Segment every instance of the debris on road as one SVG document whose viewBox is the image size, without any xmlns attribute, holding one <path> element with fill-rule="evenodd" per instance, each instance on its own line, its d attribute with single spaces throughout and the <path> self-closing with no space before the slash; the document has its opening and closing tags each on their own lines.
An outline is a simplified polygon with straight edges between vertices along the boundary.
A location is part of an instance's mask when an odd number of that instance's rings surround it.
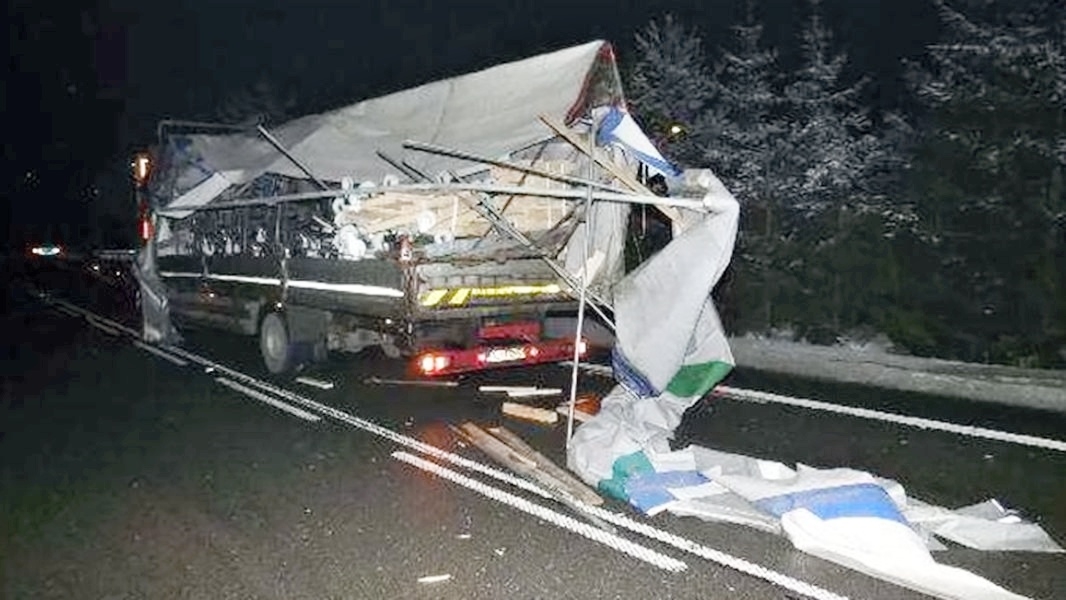
<svg viewBox="0 0 1066 600">
<path fill-rule="evenodd" d="M 603 505 L 603 498 L 568 471 L 564 469 L 533 448 L 515 433 L 502 426 L 491 427 L 488 431 L 513 449 L 518 451 L 536 463 L 537 467 L 565 484 L 574 497 L 581 501 L 594 506 Z"/>
<path fill-rule="evenodd" d="M 479 392 L 492 393 L 496 392 L 509 393 L 517 391 L 519 392 L 524 391 L 529 391 L 539 389 L 535 386 L 517 386 L 495 385 L 483 385 L 478 388 Z"/>
<path fill-rule="evenodd" d="M 511 402 L 505 402 L 501 404 L 501 409 L 504 415 L 545 424 L 553 425 L 558 422 L 559 417 L 558 413 L 552 410 Z"/>
<path fill-rule="evenodd" d="M 564 469 L 533 448 L 516 434 L 503 427 L 496 427 L 486 430 L 471 422 L 466 422 L 455 429 L 459 436 L 466 439 L 495 461 L 516 473 L 544 487 L 553 497 L 596 525 L 610 532 L 613 528 L 587 512 L 582 506 L 601 506 L 604 501 L 595 491 L 585 485 Z"/>
<path fill-rule="evenodd" d="M 411 380 L 389 379 L 380 378 L 372 376 L 363 380 L 364 384 L 389 385 L 403 385 L 427 387 L 456 387 L 460 384 L 456 381 L 446 380 Z"/>
<path fill-rule="evenodd" d="M 562 395 L 563 391 L 561 388 L 542 388 L 535 386 L 515 386 L 493 385 L 486 385 L 478 387 L 480 392 L 489 393 L 505 393 L 512 398 Z"/>
<path fill-rule="evenodd" d="M 420 577 L 418 580 L 419 583 L 426 584 L 430 584 L 443 582 L 447 581 L 451 579 L 451 574 L 440 574 L 438 575 L 432 575 Z"/>
<path fill-rule="evenodd" d="M 580 422 L 586 422 L 595 416 L 600 411 L 600 399 L 593 396 L 581 396 L 576 399 L 574 409 L 574 419 Z M 570 411 L 570 406 L 568 402 L 564 402 L 557 405 L 556 412 L 564 416 L 568 416 Z"/>
<path fill-rule="evenodd" d="M 562 394 L 563 390 L 560 388 L 537 388 L 539 389 L 512 391 L 508 392 L 508 396 L 512 398 L 547 396 L 557 396 Z"/>
<path fill-rule="evenodd" d="M 295 377 L 295 382 L 325 390 L 330 390 L 335 387 L 334 383 L 330 381 L 326 381 L 306 376 Z"/>
</svg>

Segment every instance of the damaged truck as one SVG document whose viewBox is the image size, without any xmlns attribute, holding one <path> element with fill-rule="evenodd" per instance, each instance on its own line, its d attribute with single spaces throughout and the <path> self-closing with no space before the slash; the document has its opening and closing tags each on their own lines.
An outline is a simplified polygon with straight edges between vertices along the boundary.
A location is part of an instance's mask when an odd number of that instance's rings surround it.
<svg viewBox="0 0 1066 600">
<path fill-rule="evenodd" d="M 624 152 L 599 133 L 606 121 L 630 123 L 611 45 L 597 41 L 372 99 L 268 128 L 233 129 L 204 123 L 167 121 L 160 124 L 157 144 L 135 162 L 142 242 L 135 269 L 140 285 L 145 339 L 161 344 L 177 343 L 185 326 L 196 324 L 231 330 L 256 338 L 267 370 L 279 374 L 337 351 L 356 352 L 375 346 L 391 357 L 406 357 L 420 374 L 434 376 L 501 366 L 568 360 L 587 351 L 584 329 L 557 326 L 584 305 L 610 328 L 610 287 L 624 275 L 623 249 L 631 203 L 654 205 L 667 214 L 684 201 L 652 195 L 639 181 L 642 152 Z"/>
</svg>

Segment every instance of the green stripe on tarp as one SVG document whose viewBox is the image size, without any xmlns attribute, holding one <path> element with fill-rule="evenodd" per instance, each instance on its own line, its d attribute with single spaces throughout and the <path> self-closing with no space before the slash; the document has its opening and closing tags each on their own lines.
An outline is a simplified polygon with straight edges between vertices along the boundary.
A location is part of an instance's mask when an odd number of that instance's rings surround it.
<svg viewBox="0 0 1066 600">
<path fill-rule="evenodd" d="M 625 485 L 628 479 L 634 475 L 654 472 L 654 468 L 642 450 L 617 458 L 612 465 L 612 479 L 601 480 L 597 486 L 598 490 L 610 497 L 624 501 L 628 501 L 628 496 L 625 491 Z"/>
<path fill-rule="evenodd" d="M 727 376 L 734 366 L 722 361 L 711 361 L 709 362 L 682 366 L 668 384 L 666 390 L 677 397 L 684 398 L 700 398 L 709 392 L 721 381 Z"/>
</svg>

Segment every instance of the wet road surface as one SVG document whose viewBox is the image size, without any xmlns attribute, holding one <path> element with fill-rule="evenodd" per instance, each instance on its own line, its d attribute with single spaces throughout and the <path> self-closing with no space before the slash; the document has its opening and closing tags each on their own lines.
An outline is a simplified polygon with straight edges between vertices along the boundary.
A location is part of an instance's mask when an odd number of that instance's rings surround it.
<svg viewBox="0 0 1066 600">
<path fill-rule="evenodd" d="M 445 462 L 443 466 L 484 486 L 474 490 L 396 459 L 396 451 L 421 455 L 409 442 L 424 442 L 494 468 L 489 459 L 455 441 L 446 425 L 471 420 L 487 425 L 503 423 L 561 464 L 566 426 L 550 428 L 500 418 L 499 398 L 478 393 L 483 383 L 568 387 L 569 371 L 556 365 L 466 377 L 458 388 L 397 387 L 363 383 L 368 376 L 403 378 L 403 367 L 379 355 L 336 358 L 306 374 L 337 384 L 326 391 L 264 375 L 251 339 L 205 332 L 190 333 L 185 349 L 326 406 L 309 421 L 224 387 L 199 363 L 173 364 L 74 316 L 55 311 L 27 294 L 6 299 L 0 456 L 0 597 L 15 598 L 802 598 L 793 591 L 629 531 L 619 535 L 650 553 L 640 559 L 562 525 L 574 512 L 503 482 Z M 771 404 L 712 397 L 693 408 L 678 433 L 679 444 L 693 443 L 785 462 L 858 468 L 899 480 L 913 496 L 945 506 L 966 505 L 992 496 L 1040 521 L 1056 540 L 1066 540 L 1066 457 L 1063 453 Z M 919 595 L 796 551 L 786 539 L 745 528 L 662 515 L 649 520 L 610 500 L 606 508 L 671 534 L 844 597 L 882 599 L 915 598 Z M 1062 439 L 1066 421 L 1059 416 L 738 371 L 728 384 Z M 1066 597 L 1066 559 L 1061 555 L 977 552 L 953 546 L 935 556 L 942 562 L 970 569 L 1014 591 L 1036 598 Z M 66 287 L 75 304 L 111 314 L 121 311 L 106 294 Z M 611 381 L 590 374 L 580 378 L 583 390 L 603 393 Z M 686 564 L 682 573 L 655 565 L 654 555 Z M 523 513 L 521 499 L 549 508 L 548 516 Z"/>
</svg>

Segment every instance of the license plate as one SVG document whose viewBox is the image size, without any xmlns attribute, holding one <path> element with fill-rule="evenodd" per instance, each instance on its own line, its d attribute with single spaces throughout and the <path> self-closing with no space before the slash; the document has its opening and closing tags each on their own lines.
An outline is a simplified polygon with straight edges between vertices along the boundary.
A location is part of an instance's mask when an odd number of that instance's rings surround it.
<svg viewBox="0 0 1066 600">
<path fill-rule="evenodd" d="M 514 347 L 510 348 L 501 348 L 490 350 L 486 356 L 486 362 L 495 363 L 522 360 L 526 358 L 525 348 L 520 347 Z"/>
</svg>

